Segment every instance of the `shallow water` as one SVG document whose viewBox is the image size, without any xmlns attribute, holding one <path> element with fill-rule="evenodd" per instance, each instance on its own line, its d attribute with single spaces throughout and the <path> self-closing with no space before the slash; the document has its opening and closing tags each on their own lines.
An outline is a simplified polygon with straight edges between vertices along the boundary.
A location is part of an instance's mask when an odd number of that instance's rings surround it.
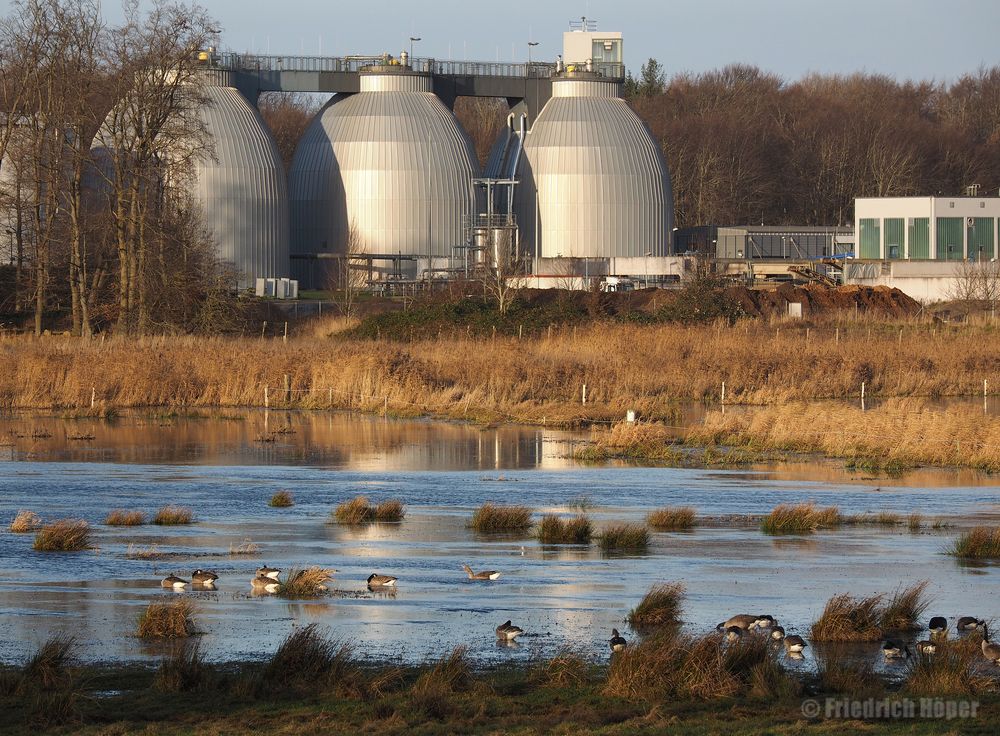
<svg viewBox="0 0 1000 736">
<path fill-rule="evenodd" d="M 857 478 L 831 462 L 802 463 L 737 471 L 579 465 L 566 457 L 586 435 L 518 427 L 484 430 L 462 425 L 388 420 L 340 414 L 269 414 L 268 423 L 293 429 L 272 443 L 254 443 L 263 420 L 259 412 L 245 412 L 244 419 L 126 418 L 113 424 L 40 418 L 4 420 L 0 434 L 14 437 L 0 466 L 0 519 L 11 519 L 19 508 L 35 509 L 46 518 L 81 517 L 95 525 L 97 550 L 69 554 L 33 552 L 31 536 L 0 532 L 0 659 L 18 662 L 56 630 L 77 636 L 80 656 L 89 660 L 152 660 L 164 649 L 132 637 L 137 616 L 149 601 L 181 594 L 196 599 L 203 652 L 224 661 L 267 655 L 295 624 L 318 622 L 371 658 L 419 661 L 465 643 L 483 661 L 553 653 L 566 644 L 605 657 L 607 637 L 653 582 L 683 580 L 689 589 L 684 616 L 691 631 L 705 631 L 735 612 L 772 613 L 790 632 L 805 633 L 829 596 L 841 592 L 865 595 L 927 579 L 934 604 L 928 614 L 996 616 L 998 566 L 961 566 L 942 552 L 961 529 L 975 522 L 1000 522 L 1000 495 L 990 478 L 973 473 L 925 471 L 889 481 Z M 489 538 L 465 528 L 473 509 L 485 501 L 524 503 L 538 510 L 570 512 L 569 504 L 583 498 L 598 527 L 611 521 L 640 521 L 649 510 L 662 505 L 689 504 L 710 522 L 691 533 L 653 533 L 650 549 L 643 555 L 606 557 L 595 547 L 542 547 L 529 537 Z M 886 510 L 945 518 L 957 526 L 939 531 L 853 527 L 801 537 L 769 537 L 730 516 L 767 513 L 776 503 L 808 500 L 837 505 L 845 514 Z M 337 569 L 332 596 L 307 603 L 249 596 L 252 570 L 264 562 L 283 568 L 315 564 Z M 327 524 L 330 509 L 359 493 L 376 500 L 398 496 L 408 505 L 404 523 L 354 529 Z M 111 528 L 100 524 L 108 510 L 122 506 L 150 512 L 167 503 L 192 507 L 197 523 L 187 527 Z M 160 589 L 157 581 L 169 572 L 187 576 L 197 567 L 214 569 L 221 577 L 217 592 L 180 594 Z M 527 631 L 516 649 L 497 648 L 492 629 L 508 617 Z M 396 595 L 371 595 L 364 580 L 373 571 L 399 576 Z M 130 542 L 173 555 L 167 562 L 125 559 Z M 504 573 L 495 583 L 467 581 L 461 563 Z M 274 510 L 265 505 L 275 489 L 292 490 L 296 506 Z M 260 558 L 233 558 L 228 552 L 247 538 L 261 546 Z M 68 440 L 69 434 L 94 434 L 95 440 Z"/>
</svg>

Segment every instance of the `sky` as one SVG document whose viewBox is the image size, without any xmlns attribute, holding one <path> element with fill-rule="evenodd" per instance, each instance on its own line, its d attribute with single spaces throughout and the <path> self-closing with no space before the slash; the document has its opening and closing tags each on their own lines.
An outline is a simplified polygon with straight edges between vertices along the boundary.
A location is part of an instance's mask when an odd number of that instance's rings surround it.
<svg viewBox="0 0 1000 736">
<path fill-rule="evenodd" d="M 668 73 L 709 71 L 736 62 L 752 64 L 791 80 L 813 73 L 884 73 L 899 79 L 952 80 L 979 67 L 1000 64 L 1000 0 L 617 0 L 613 2 L 546 0 L 426 0 L 402 2 L 395 0 L 202 0 L 202 4 L 223 28 L 221 49 L 280 54 L 332 55 L 396 53 L 409 45 L 409 36 L 423 39 L 415 44 L 415 55 L 481 61 L 525 61 L 530 39 L 540 43 L 531 52 L 535 60 L 551 60 L 561 51 L 562 32 L 583 15 L 596 20 L 600 30 L 622 31 L 626 66 L 636 71 L 649 56 L 660 60 Z M 102 0 L 103 11 L 111 22 L 121 17 L 119 0 Z M 5 14 L 12 0 L 0 0 Z"/>
</svg>

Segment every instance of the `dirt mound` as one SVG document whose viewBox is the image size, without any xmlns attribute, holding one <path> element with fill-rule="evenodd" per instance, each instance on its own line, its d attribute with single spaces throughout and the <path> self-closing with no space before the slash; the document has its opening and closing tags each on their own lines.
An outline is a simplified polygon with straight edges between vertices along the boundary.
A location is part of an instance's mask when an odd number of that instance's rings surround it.
<svg viewBox="0 0 1000 736">
<path fill-rule="evenodd" d="M 803 318 L 829 311 L 848 310 L 894 317 L 902 317 L 916 314 L 922 308 L 919 303 L 898 289 L 881 286 L 872 287 L 851 285 L 832 288 L 817 284 L 801 286 L 784 284 L 774 289 L 750 289 L 741 285 L 726 288 L 726 295 L 738 303 L 746 314 L 754 316 L 778 316 L 787 314 L 787 304 L 796 302 L 802 304 Z"/>
</svg>

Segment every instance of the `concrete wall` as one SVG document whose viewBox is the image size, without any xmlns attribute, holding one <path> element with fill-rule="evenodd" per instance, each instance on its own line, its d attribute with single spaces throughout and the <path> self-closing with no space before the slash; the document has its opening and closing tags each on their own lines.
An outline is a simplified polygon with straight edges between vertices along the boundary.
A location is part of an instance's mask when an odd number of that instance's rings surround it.
<svg viewBox="0 0 1000 736">
<path fill-rule="evenodd" d="M 869 286 L 885 286 L 899 289 L 911 297 L 925 304 L 948 300 L 952 298 L 963 272 L 974 265 L 966 262 L 910 261 L 859 262 L 847 261 L 844 275 L 846 284 Z"/>
</svg>

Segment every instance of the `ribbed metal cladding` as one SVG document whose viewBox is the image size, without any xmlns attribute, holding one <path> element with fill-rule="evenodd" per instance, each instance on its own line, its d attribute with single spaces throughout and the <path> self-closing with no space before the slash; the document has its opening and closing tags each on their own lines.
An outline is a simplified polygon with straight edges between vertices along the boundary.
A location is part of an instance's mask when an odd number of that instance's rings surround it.
<svg viewBox="0 0 1000 736">
<path fill-rule="evenodd" d="M 540 257 L 608 257 L 665 256 L 670 254 L 673 223 L 673 201 L 669 173 L 660 148 L 647 127 L 621 97 L 619 82 L 569 78 L 553 80 L 553 95 L 530 128 L 519 170 L 520 182 L 516 191 L 516 207 L 523 248 Z"/>
<path fill-rule="evenodd" d="M 202 207 L 206 228 L 214 235 L 220 259 L 231 263 L 241 275 L 240 287 L 252 286 L 257 277 L 287 277 L 289 273 L 289 240 L 290 234 L 287 183 L 280 155 L 272 136 L 259 113 L 235 88 L 207 85 L 202 90 L 207 100 L 200 112 L 214 144 L 214 159 L 202 159 L 196 166 L 195 196 Z"/>
<path fill-rule="evenodd" d="M 451 255 L 455 246 L 465 243 L 464 220 L 474 212 L 475 194 L 471 180 L 479 174 L 473 146 L 453 115 L 431 91 L 430 77 L 416 73 L 362 74 L 360 94 L 336 97 L 318 114 L 298 145 L 291 170 L 289 184 L 292 220 L 292 254 L 344 253 L 352 230 L 359 252 L 443 257 Z M 292 259 L 297 276 L 307 281 L 310 270 L 307 263 Z"/>
</svg>

